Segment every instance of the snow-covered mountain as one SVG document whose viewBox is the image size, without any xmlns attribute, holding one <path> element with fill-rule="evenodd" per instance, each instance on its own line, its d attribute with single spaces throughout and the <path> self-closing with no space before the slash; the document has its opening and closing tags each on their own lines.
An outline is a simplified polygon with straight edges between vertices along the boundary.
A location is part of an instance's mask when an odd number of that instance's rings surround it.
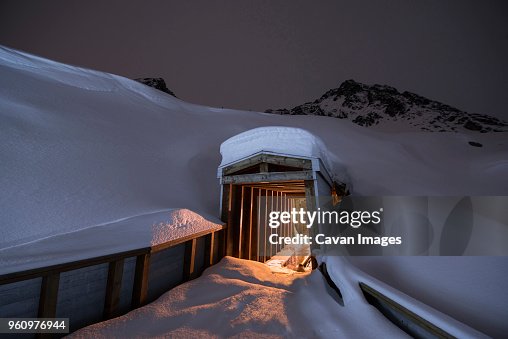
<svg viewBox="0 0 508 339">
<path fill-rule="evenodd" d="M 191 104 L 124 77 L 63 64 L 0 46 L 0 270 L 32 268 L 36 265 L 107 254 L 113 250 L 139 246 L 154 238 L 147 233 L 174 214 L 185 220 L 203 217 L 211 221 L 218 221 L 220 188 L 216 175 L 221 159 L 219 148 L 223 141 L 244 131 L 263 126 L 284 126 L 301 128 L 321 138 L 328 149 L 331 166 L 346 169 L 352 195 L 508 195 L 508 133 L 465 133 L 465 127 L 453 133 L 426 133 L 418 130 L 394 133 L 361 127 L 346 119 L 281 115 L 207 107 Z M 363 269 L 420 300 L 492 336 L 507 334 L 508 300 L 505 288 L 508 283 L 507 257 L 402 257 L 398 258 L 380 257 L 360 263 Z M 470 142 L 482 143 L 483 147 L 471 147 Z"/>
<path fill-rule="evenodd" d="M 367 85 L 348 79 L 337 88 L 329 90 L 319 98 L 312 102 L 308 102 L 290 109 L 269 109 L 264 112 L 287 115 L 311 115 L 335 117 L 341 119 L 347 119 L 361 126 L 376 127 L 385 130 L 415 130 L 440 132 L 453 131 L 476 131 L 482 133 L 508 131 L 508 123 L 487 115 L 479 114 L 471 114 L 442 103 L 434 101 L 408 91 L 400 92 L 395 88 L 384 85 Z"/>
</svg>

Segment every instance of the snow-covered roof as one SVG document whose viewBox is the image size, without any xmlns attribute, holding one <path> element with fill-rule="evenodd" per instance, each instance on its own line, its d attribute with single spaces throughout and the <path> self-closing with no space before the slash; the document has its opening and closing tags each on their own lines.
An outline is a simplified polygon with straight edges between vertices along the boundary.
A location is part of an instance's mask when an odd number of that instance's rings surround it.
<svg viewBox="0 0 508 339">
<path fill-rule="evenodd" d="M 269 126 L 256 128 L 239 134 L 232 137 L 223 142 L 220 147 L 220 152 L 222 156 L 222 161 L 219 167 L 220 168 L 259 153 L 263 152 L 301 158 L 320 159 L 327 168 L 331 168 L 326 147 L 321 139 L 306 130 L 298 128 L 277 126 Z"/>
</svg>

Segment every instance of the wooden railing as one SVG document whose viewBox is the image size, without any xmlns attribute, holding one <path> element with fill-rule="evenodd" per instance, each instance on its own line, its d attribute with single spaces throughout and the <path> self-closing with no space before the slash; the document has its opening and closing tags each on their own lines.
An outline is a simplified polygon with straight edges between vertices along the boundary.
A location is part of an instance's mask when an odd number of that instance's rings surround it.
<svg viewBox="0 0 508 339">
<path fill-rule="evenodd" d="M 152 254 L 185 243 L 185 249 L 183 263 L 183 282 L 193 279 L 201 273 L 195 269 L 197 240 L 203 236 L 205 240 L 204 261 L 203 269 L 214 264 L 225 255 L 225 234 L 226 224 L 222 226 L 156 245 L 127 251 L 48 266 L 0 275 L 0 285 L 8 284 L 36 278 L 42 278 L 39 300 L 38 318 L 52 318 L 56 317 L 60 277 L 61 273 L 102 264 L 109 264 L 107 278 L 106 291 L 102 318 L 106 320 L 118 316 L 121 286 L 125 259 L 136 257 L 135 271 L 132 290 L 131 309 L 144 305 L 147 301 L 150 260 Z M 40 333 L 37 337 L 44 337 Z"/>
</svg>

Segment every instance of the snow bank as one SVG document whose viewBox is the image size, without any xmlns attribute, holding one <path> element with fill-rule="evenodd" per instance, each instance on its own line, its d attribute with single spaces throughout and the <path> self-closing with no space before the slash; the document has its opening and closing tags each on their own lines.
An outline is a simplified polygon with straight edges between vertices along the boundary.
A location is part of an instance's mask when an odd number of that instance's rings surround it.
<svg viewBox="0 0 508 339">
<path fill-rule="evenodd" d="M 260 152 L 266 152 L 282 154 L 297 157 L 321 159 L 328 169 L 332 169 L 328 156 L 329 153 L 322 140 L 304 129 L 278 126 L 256 128 L 236 135 L 223 142 L 220 147 L 220 151 L 222 158 L 221 167 L 243 159 Z"/>
<path fill-rule="evenodd" d="M 407 338 L 407 335 L 389 322 L 376 310 L 364 301 L 360 300 L 343 307 L 330 295 L 334 292 L 328 288 L 320 272 L 315 271 L 310 274 L 280 275 L 272 274 L 267 266 L 260 263 L 226 257 L 218 264 L 207 269 L 201 277 L 171 290 L 149 305 L 135 310 L 121 317 L 87 327 L 71 334 L 69 338 L 110 338 L 151 337 L 222 338 L 226 337 L 277 338 L 287 337 L 314 338 Z"/>
<path fill-rule="evenodd" d="M 489 337 L 480 332 L 419 301 L 412 298 L 398 290 L 391 287 L 358 269 L 349 262 L 346 257 L 338 256 L 328 256 L 320 259 L 325 262 L 329 275 L 336 285 L 340 290 L 343 297 L 345 307 L 360 300 L 364 300 L 363 294 L 359 286 L 359 282 L 363 282 L 394 301 L 425 319 L 453 336 L 460 338 L 487 338 Z M 460 284 L 455 287 L 461 289 Z M 446 302 L 454 302 L 452 299 Z"/>
<path fill-rule="evenodd" d="M 203 231 L 222 228 L 222 224 L 210 221 L 187 209 L 171 209 L 163 211 L 130 217 L 105 224 L 50 237 L 26 244 L 6 249 L 0 249 L 0 274 L 4 274 L 24 270 L 105 255 L 157 245 Z"/>
</svg>

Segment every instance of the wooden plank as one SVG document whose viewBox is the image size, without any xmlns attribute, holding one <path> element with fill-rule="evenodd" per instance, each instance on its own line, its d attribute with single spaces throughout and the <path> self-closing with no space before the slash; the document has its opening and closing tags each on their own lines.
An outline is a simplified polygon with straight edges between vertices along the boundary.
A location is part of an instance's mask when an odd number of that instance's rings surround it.
<svg viewBox="0 0 508 339">
<path fill-rule="evenodd" d="M 205 236 L 205 241 L 204 260 L 204 269 L 214 264 L 215 241 L 215 232 L 213 232 Z"/>
<path fill-rule="evenodd" d="M 252 192 L 253 190 L 249 187 L 245 187 L 244 197 L 243 202 L 243 211 L 241 241 L 241 259 L 250 259 L 249 253 L 250 249 L 251 238 L 250 231 L 251 226 L 252 200 L 253 197 Z"/>
<path fill-rule="evenodd" d="M 313 212 L 312 211 L 317 211 L 317 204 L 315 192 L 314 180 L 306 180 L 305 183 L 305 191 L 306 205 L 307 211 Z M 310 236 L 314 239 L 319 230 L 318 225 L 314 224 L 308 231 Z M 310 246 L 311 247 L 311 251 L 314 249 L 319 248 L 319 244 L 318 246 L 314 241 Z"/>
<path fill-rule="evenodd" d="M 142 248 L 138 249 L 132 250 L 90 258 L 69 262 L 43 267 L 5 274 L 0 276 L 0 285 L 7 284 L 39 277 L 57 272 L 64 272 L 68 271 L 101 264 L 120 259 L 139 255 L 140 254 L 148 252 L 151 248 Z"/>
<path fill-rule="evenodd" d="M 312 171 L 296 171 L 292 172 L 274 172 L 262 173 L 248 174 L 225 176 L 222 178 L 223 184 L 235 184 L 258 183 L 262 182 L 285 181 L 312 180 L 314 179 L 314 175 Z"/>
<path fill-rule="evenodd" d="M 53 273 L 43 276 L 42 280 L 40 293 L 38 314 L 38 318 L 55 318 L 57 306 L 59 285 L 60 277 L 60 273 L 56 272 L 58 273 Z"/>
<path fill-rule="evenodd" d="M 314 184 L 314 180 L 306 180 L 305 183 L 305 193 L 307 209 L 309 211 L 316 211 L 317 209 L 316 198 Z"/>
<path fill-rule="evenodd" d="M 264 173 L 269 172 L 269 170 L 268 163 L 264 162 L 259 164 L 259 171 L 260 173 Z"/>
<path fill-rule="evenodd" d="M 249 237 L 249 248 L 248 259 L 253 260 L 257 260 L 258 246 L 258 230 L 257 232 L 258 225 L 258 221 L 259 209 L 258 205 L 259 189 L 252 189 L 251 194 L 250 218 Z"/>
<path fill-rule="evenodd" d="M 238 258 L 242 259 L 243 258 L 243 249 L 242 247 L 244 239 L 244 224 L 245 208 L 244 204 L 245 198 L 245 187 L 241 185 L 240 203 L 239 209 L 240 208 L 239 222 L 238 237 L 236 241 L 235 241 L 238 247 Z"/>
<path fill-rule="evenodd" d="M 220 231 L 218 231 L 218 243 L 217 256 L 215 259 L 214 264 L 221 260 L 225 255 L 226 253 L 226 230 L 224 229 Z"/>
<path fill-rule="evenodd" d="M 124 264 L 124 259 L 120 259 L 109 263 L 108 274 L 106 289 L 106 293 L 103 314 L 103 318 L 106 320 L 116 317 L 118 314 L 118 307 L 120 300 L 120 293 L 121 289 L 123 272 Z"/>
<path fill-rule="evenodd" d="M 176 239 L 151 247 L 151 253 L 155 253 L 177 245 L 182 244 L 192 239 L 200 238 L 201 237 L 205 236 L 210 233 L 220 231 L 218 230 L 226 229 L 226 225 L 223 225 L 195 233 L 190 234 L 186 236 Z"/>
<path fill-rule="evenodd" d="M 223 229 L 226 229 L 226 224 L 219 226 L 219 227 L 197 233 L 150 247 L 146 247 L 127 251 L 90 258 L 69 262 L 43 267 L 0 275 L 0 285 L 13 283 L 30 279 L 41 277 L 48 274 L 56 272 L 64 272 L 111 262 L 118 260 L 136 256 L 150 252 L 156 252 L 178 245 L 187 241 L 192 238 L 198 238 L 212 232 L 216 232 Z"/>
<path fill-rule="evenodd" d="M 414 337 L 456 338 L 452 335 L 398 303 L 366 284 L 360 281 L 359 285 L 367 301 L 375 307 L 391 321 L 396 325 L 407 333 Z"/>
<path fill-rule="evenodd" d="M 192 279 L 196 277 L 195 266 L 196 250 L 197 240 L 193 238 L 185 243 L 184 265 L 183 272 L 183 281 L 187 281 Z"/>
<path fill-rule="evenodd" d="M 309 170 L 312 169 L 312 162 L 310 159 L 306 159 L 282 156 L 266 154 L 258 154 L 258 155 L 245 159 L 229 166 L 223 168 L 223 175 L 229 175 L 236 172 L 243 170 L 261 163 L 266 163 Z"/>
<path fill-rule="evenodd" d="M 233 256 L 234 248 L 234 241 L 235 225 L 233 213 L 233 202 L 235 198 L 235 190 L 233 185 L 229 183 L 228 188 L 227 202 L 226 213 L 226 219 L 228 227 L 226 231 L 226 256 Z"/>
<path fill-rule="evenodd" d="M 150 257 L 150 253 L 148 253 L 137 256 L 136 263 L 134 280 L 132 296 L 131 303 L 132 308 L 137 308 L 144 305 L 146 301 L 148 289 L 149 275 Z"/>
</svg>

